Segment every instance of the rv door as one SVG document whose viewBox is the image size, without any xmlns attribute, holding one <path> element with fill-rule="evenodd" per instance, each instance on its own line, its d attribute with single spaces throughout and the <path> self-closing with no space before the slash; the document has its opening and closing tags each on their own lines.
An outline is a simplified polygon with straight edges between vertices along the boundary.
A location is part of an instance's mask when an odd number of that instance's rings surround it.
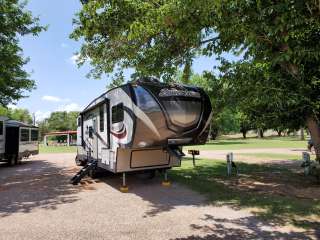
<svg viewBox="0 0 320 240">
<path fill-rule="evenodd" d="M 92 156 L 96 159 L 98 159 L 98 137 L 97 132 L 98 128 L 97 119 L 96 116 L 94 119 L 93 117 L 92 126 L 92 131 L 91 136 L 89 136 L 92 140 L 92 148 L 93 154 Z"/>
<path fill-rule="evenodd" d="M 78 146 L 82 146 L 82 135 L 83 127 L 82 116 L 80 115 L 77 119 L 77 144 Z"/>
<path fill-rule="evenodd" d="M 0 120 L 0 154 L 3 154 L 5 151 L 5 125 L 3 120 Z"/>
</svg>

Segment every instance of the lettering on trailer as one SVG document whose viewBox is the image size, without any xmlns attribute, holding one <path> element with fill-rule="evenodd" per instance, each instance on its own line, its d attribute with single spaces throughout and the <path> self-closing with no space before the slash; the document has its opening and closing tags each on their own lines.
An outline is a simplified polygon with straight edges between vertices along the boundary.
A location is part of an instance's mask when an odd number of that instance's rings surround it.
<svg viewBox="0 0 320 240">
<path fill-rule="evenodd" d="M 159 97 L 171 97 L 178 96 L 187 97 L 191 97 L 200 98 L 201 97 L 199 92 L 183 90 L 173 89 L 164 88 L 163 90 L 162 88 L 159 94 Z"/>
</svg>

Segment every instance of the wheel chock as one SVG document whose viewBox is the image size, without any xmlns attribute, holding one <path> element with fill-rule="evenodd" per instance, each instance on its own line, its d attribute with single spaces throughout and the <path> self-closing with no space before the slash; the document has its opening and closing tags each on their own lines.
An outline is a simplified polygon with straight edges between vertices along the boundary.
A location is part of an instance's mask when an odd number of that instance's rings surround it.
<svg viewBox="0 0 320 240">
<path fill-rule="evenodd" d="M 122 193 L 127 193 L 129 190 L 128 186 L 122 186 L 121 185 L 120 190 Z"/>
</svg>

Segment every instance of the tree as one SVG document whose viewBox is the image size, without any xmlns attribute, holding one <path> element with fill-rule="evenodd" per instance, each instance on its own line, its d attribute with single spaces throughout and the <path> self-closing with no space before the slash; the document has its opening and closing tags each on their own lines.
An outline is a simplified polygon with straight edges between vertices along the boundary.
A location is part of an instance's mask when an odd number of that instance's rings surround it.
<svg viewBox="0 0 320 240">
<path fill-rule="evenodd" d="M 25 97 L 24 92 L 34 89 L 35 85 L 34 81 L 29 78 L 29 74 L 23 69 L 24 65 L 30 60 L 27 58 L 23 58 L 22 50 L 19 46 L 19 37 L 30 34 L 36 36 L 45 28 L 39 25 L 39 19 L 33 17 L 30 11 L 25 10 L 26 2 L 21 3 L 17 0 L 2 0 L 0 3 L 0 104 L 4 106 L 23 97 Z"/>
<path fill-rule="evenodd" d="M 287 112 L 286 120 L 296 123 L 298 119 L 308 127 L 314 142 L 318 161 L 320 161 L 320 129 L 319 125 L 320 109 L 320 71 L 319 67 L 320 51 L 319 33 L 320 25 L 320 10 L 318 2 L 314 0 L 254 1 L 209 0 L 189 1 L 185 0 L 147 1 L 122 0 L 118 1 L 106 0 L 90 0 L 85 4 L 75 20 L 76 28 L 71 36 L 75 39 L 84 38 L 84 43 L 81 49 L 79 64 L 83 63 L 86 59 L 90 59 L 95 75 L 98 76 L 105 72 L 112 72 L 116 66 L 123 68 L 131 67 L 135 68 L 138 74 L 146 74 L 160 76 L 165 79 L 171 76 L 177 67 L 186 63 L 186 59 L 197 54 L 210 56 L 214 54 L 220 55 L 226 52 L 243 55 L 243 60 L 237 63 L 238 70 L 251 68 L 265 77 L 253 83 L 248 77 L 244 85 L 237 88 L 248 96 L 254 95 L 256 100 L 263 98 L 265 104 L 278 110 L 273 113 Z M 249 102 L 253 112 L 256 103 Z M 243 75 L 248 72 L 244 70 Z"/>
<path fill-rule="evenodd" d="M 62 112 L 52 112 L 49 118 L 43 120 L 39 122 L 38 123 L 39 130 L 41 138 L 46 134 L 50 132 L 57 131 L 77 130 L 77 119 L 79 115 L 79 112 L 75 111 L 68 112 L 64 111 Z M 66 138 L 63 136 L 57 136 L 56 139 L 61 140 Z"/>
<path fill-rule="evenodd" d="M 63 111 L 65 112 L 55 112 L 51 113 L 50 117 L 47 119 L 46 120 L 49 131 L 59 131 L 76 130 L 77 128 L 77 118 L 79 114 L 79 112 L 67 112 Z"/>
<path fill-rule="evenodd" d="M 20 108 L 15 109 L 9 108 L 5 108 L 0 106 L 0 116 L 5 116 L 9 118 L 10 119 L 15 120 L 29 124 L 32 124 L 33 122 L 32 116 L 31 115 L 27 109 L 18 109 Z"/>
</svg>

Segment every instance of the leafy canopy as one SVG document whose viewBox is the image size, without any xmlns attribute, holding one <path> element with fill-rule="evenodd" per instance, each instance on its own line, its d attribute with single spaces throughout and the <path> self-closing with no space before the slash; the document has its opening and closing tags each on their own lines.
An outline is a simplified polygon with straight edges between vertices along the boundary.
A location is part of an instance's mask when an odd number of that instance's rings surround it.
<svg viewBox="0 0 320 240">
<path fill-rule="evenodd" d="M 46 28 L 39 25 L 39 19 L 32 16 L 31 12 L 26 10 L 25 9 L 26 2 L 21 3 L 17 0 L 1 0 L 0 3 L 0 104 L 5 106 L 12 102 L 24 97 L 24 91 L 31 91 L 35 86 L 35 82 L 29 78 L 29 74 L 22 67 L 27 63 L 29 59 L 23 57 L 22 49 L 19 46 L 19 37 L 26 35 L 37 35 Z"/>
<path fill-rule="evenodd" d="M 18 108 L 14 109 L 10 108 L 7 108 L 0 106 L 0 116 L 4 116 L 9 118 L 10 119 L 15 120 L 29 124 L 32 124 L 33 122 L 32 116 L 31 116 L 30 112 L 26 109 L 22 109 Z"/>
<path fill-rule="evenodd" d="M 312 122 L 319 125 L 320 107 L 320 40 L 320 9 L 319 0 L 286 0 L 280 1 L 214 0 L 155 0 L 151 1 L 125 0 L 91 0 L 86 2 L 74 21 L 76 27 L 71 37 L 77 40 L 84 40 L 81 50 L 80 64 L 89 59 L 93 67 L 91 74 L 96 77 L 129 67 L 135 68 L 138 75 L 151 75 L 169 78 L 174 74 L 179 66 L 189 64 L 195 56 L 202 55 L 210 56 L 214 55 L 221 56 L 225 51 L 243 56 L 242 60 L 230 63 L 222 60 L 221 75 L 215 79 L 222 79 L 224 85 L 232 92 L 231 96 L 244 111 L 252 116 L 256 116 L 258 123 L 274 121 L 294 126 Z M 318 127 L 319 143 L 320 145 L 320 131 Z"/>
</svg>

